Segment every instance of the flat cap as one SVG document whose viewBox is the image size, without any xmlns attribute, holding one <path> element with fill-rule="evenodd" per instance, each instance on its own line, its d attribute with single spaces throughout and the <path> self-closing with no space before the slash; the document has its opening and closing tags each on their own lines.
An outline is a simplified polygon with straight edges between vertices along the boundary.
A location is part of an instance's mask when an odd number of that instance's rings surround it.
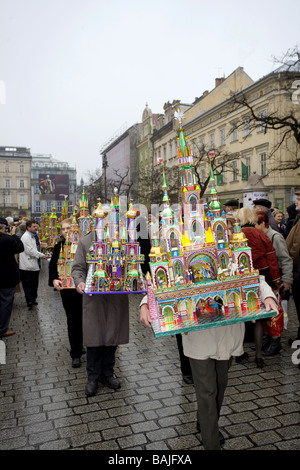
<svg viewBox="0 0 300 470">
<path fill-rule="evenodd" d="M 6 219 L 2 217 L 0 217 L 0 224 L 8 226 L 8 223 Z"/>
<path fill-rule="evenodd" d="M 256 205 L 260 205 L 265 207 L 269 209 L 270 209 L 272 204 L 270 203 L 272 202 L 266 199 L 256 199 L 258 200 L 253 200 L 253 204 Z"/>
<path fill-rule="evenodd" d="M 239 201 L 235 199 L 229 199 L 231 200 L 227 200 L 224 204 L 224 206 L 227 206 L 239 208 Z"/>
</svg>

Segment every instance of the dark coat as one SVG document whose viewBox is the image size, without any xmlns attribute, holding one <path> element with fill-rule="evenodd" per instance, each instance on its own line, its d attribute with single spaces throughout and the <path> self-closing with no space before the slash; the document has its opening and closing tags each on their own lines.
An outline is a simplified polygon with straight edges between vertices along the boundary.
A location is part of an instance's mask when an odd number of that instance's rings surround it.
<svg viewBox="0 0 300 470">
<path fill-rule="evenodd" d="M 14 235 L 10 235 L 0 232 L 0 267 L 1 265 L 0 274 L 0 288 L 7 288 L 14 287 L 20 282 L 19 268 L 14 255 L 24 251 L 24 246 L 21 240 L 18 236 Z"/>
<path fill-rule="evenodd" d="M 59 258 L 60 251 L 62 246 L 64 246 L 65 238 L 61 237 L 57 243 L 55 244 L 51 258 L 49 262 L 49 279 L 48 283 L 50 287 L 53 287 L 53 282 L 55 279 L 59 279 L 57 267 L 57 263 Z"/>
<path fill-rule="evenodd" d="M 94 295 L 83 294 L 83 339 L 84 345 L 88 347 L 109 346 L 116 346 L 120 344 L 125 344 L 129 342 L 129 307 L 128 294 L 92 294 Z M 72 276 L 76 287 L 81 282 L 86 282 L 88 267 L 86 260 L 86 255 L 93 241 L 93 231 L 79 240 L 74 260 L 72 271 Z"/>
</svg>

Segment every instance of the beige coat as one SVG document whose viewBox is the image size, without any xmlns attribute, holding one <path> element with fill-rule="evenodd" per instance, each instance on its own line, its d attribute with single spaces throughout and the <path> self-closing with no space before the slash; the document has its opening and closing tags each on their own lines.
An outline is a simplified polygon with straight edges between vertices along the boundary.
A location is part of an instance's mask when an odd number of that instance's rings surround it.
<svg viewBox="0 0 300 470">
<path fill-rule="evenodd" d="M 129 309 L 128 294 L 95 294 L 93 295 L 83 294 L 83 339 L 84 345 L 88 347 L 107 346 L 115 346 L 121 344 L 125 344 L 129 342 Z M 72 272 L 73 279 L 76 287 L 81 282 L 86 282 L 86 278 L 88 267 L 86 260 L 86 255 L 92 243 L 93 231 L 85 236 L 79 241 L 74 260 Z"/>
</svg>

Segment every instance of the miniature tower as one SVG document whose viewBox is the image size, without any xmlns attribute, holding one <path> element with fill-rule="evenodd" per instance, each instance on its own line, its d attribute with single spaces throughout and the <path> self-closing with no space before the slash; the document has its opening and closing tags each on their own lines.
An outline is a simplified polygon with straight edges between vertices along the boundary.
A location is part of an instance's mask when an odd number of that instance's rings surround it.
<svg viewBox="0 0 300 470">
<path fill-rule="evenodd" d="M 82 237 L 87 233 L 89 232 L 90 228 L 90 220 L 88 208 L 88 201 L 86 197 L 85 191 L 83 186 L 81 201 L 80 199 L 79 205 L 80 211 L 79 221 L 79 226 L 81 237 Z"/>
<path fill-rule="evenodd" d="M 196 182 L 195 172 L 193 163 L 194 159 L 189 146 L 186 141 L 182 124 L 182 114 L 178 109 L 176 116 L 179 122 L 179 129 L 178 162 L 182 196 L 182 201 L 184 209 L 184 225 L 188 233 L 190 239 L 203 244 L 205 240 L 204 228 L 201 222 L 202 216 L 202 210 L 200 202 L 200 190 L 199 186 Z"/>
<path fill-rule="evenodd" d="M 61 212 L 61 222 L 67 218 L 68 216 L 68 210 L 67 199 L 67 195 L 65 195 L 64 198 L 64 202 Z"/>
</svg>

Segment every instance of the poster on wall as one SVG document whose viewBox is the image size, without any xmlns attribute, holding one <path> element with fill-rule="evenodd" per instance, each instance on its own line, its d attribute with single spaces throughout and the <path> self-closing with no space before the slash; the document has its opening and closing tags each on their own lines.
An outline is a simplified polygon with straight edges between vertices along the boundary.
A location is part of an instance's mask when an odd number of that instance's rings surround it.
<svg viewBox="0 0 300 470">
<path fill-rule="evenodd" d="M 253 201 L 259 199 L 269 199 L 268 197 L 268 193 L 266 192 L 261 191 L 259 192 L 248 192 L 243 194 L 243 207 L 248 207 L 252 208 L 253 206 Z"/>
<path fill-rule="evenodd" d="M 49 195 L 52 199 L 59 200 L 64 200 L 65 196 L 69 196 L 69 175 L 65 174 L 48 174 L 39 174 L 39 189 L 40 195 L 47 200 Z"/>
</svg>

